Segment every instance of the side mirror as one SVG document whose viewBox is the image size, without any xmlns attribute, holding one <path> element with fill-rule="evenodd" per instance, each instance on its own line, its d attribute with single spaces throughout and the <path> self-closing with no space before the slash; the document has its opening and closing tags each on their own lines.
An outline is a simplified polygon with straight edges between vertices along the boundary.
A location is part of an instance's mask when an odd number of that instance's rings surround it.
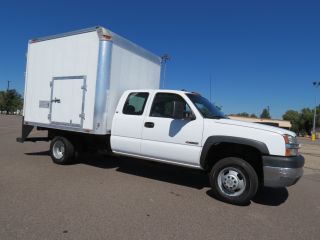
<svg viewBox="0 0 320 240">
<path fill-rule="evenodd" d="M 174 101 L 173 104 L 173 118 L 176 119 L 183 119 L 184 117 L 184 108 L 185 104 L 183 102 L 179 101 Z"/>
</svg>

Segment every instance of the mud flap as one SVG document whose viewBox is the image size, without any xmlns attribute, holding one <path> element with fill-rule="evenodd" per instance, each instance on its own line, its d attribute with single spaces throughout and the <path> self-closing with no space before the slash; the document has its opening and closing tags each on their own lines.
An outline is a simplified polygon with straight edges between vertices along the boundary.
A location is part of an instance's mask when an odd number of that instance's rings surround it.
<svg viewBox="0 0 320 240">
<path fill-rule="evenodd" d="M 22 130 L 21 137 L 19 137 L 15 140 L 18 142 L 23 143 L 27 138 L 31 132 L 33 130 L 34 126 L 24 124 L 24 118 L 23 116 L 22 123 Z"/>
</svg>

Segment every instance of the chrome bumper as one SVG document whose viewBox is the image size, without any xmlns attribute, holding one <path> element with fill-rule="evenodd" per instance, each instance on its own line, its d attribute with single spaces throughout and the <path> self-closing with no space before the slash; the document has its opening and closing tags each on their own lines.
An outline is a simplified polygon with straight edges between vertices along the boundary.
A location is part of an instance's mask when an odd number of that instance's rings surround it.
<svg viewBox="0 0 320 240">
<path fill-rule="evenodd" d="M 304 158 L 301 155 L 294 157 L 265 156 L 263 158 L 263 166 L 264 182 L 264 186 L 271 187 L 285 187 L 293 185 L 302 177 L 303 173 Z"/>
<path fill-rule="evenodd" d="M 302 177 L 303 173 L 303 168 L 285 168 L 273 167 L 265 166 L 264 168 L 263 166 L 264 176 L 264 186 L 271 187 L 285 187 L 293 185 Z"/>
</svg>

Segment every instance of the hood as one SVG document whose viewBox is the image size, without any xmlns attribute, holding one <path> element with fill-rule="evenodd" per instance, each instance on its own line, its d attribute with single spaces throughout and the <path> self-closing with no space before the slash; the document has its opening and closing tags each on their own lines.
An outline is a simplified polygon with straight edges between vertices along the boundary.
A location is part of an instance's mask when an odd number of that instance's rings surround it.
<svg viewBox="0 0 320 240">
<path fill-rule="evenodd" d="M 290 135 L 295 137 L 296 135 L 294 132 L 277 127 L 267 125 L 263 124 L 247 122 L 237 120 L 227 119 L 218 119 L 220 120 L 216 120 L 216 123 L 224 124 L 233 125 L 250 128 L 266 131 L 277 133 L 283 135 L 285 134 Z"/>
</svg>

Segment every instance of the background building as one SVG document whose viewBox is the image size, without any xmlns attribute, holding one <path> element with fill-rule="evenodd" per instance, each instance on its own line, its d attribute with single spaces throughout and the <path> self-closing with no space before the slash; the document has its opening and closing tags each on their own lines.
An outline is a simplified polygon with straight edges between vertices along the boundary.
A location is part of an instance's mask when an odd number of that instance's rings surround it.
<svg viewBox="0 0 320 240">
<path fill-rule="evenodd" d="M 235 120 L 239 120 L 241 121 L 257 123 L 269 125 L 278 127 L 290 130 L 291 126 L 292 126 L 290 122 L 290 121 L 275 119 L 269 119 L 257 118 L 245 117 L 241 116 L 229 115 L 228 117 L 231 119 Z"/>
</svg>

